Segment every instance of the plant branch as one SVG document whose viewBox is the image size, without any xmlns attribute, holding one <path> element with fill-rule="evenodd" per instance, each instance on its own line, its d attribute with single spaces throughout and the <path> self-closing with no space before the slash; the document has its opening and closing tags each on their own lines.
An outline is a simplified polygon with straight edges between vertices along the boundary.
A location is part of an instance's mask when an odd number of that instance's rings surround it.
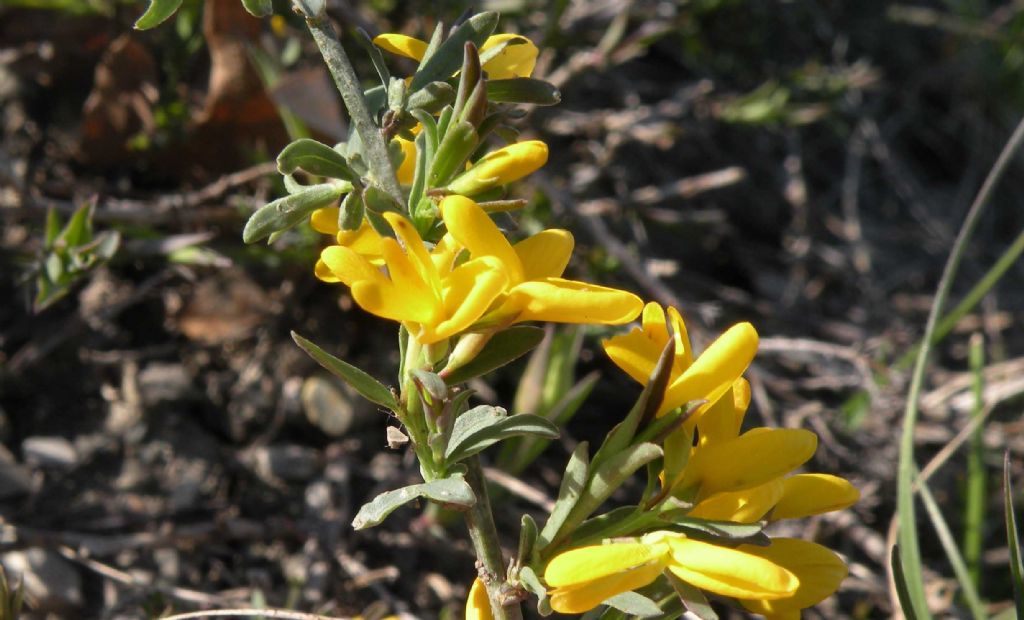
<svg viewBox="0 0 1024 620">
<path fill-rule="evenodd" d="M 381 131 L 373 121 L 366 104 L 362 89 L 351 63 L 333 30 L 323 17 L 307 17 L 306 22 L 340 93 L 363 146 L 373 180 L 399 204 L 405 203 L 393 166 L 389 157 L 387 145 Z"/>
<path fill-rule="evenodd" d="M 471 487 L 477 498 L 475 505 L 464 513 L 465 519 L 478 561 L 481 580 L 486 588 L 494 620 L 522 620 L 522 614 L 519 602 L 513 596 L 510 605 L 508 601 L 511 588 L 507 585 L 505 565 L 492 514 L 485 481 L 478 456 L 472 456 L 464 461 L 468 466 L 466 480 Z"/>
</svg>

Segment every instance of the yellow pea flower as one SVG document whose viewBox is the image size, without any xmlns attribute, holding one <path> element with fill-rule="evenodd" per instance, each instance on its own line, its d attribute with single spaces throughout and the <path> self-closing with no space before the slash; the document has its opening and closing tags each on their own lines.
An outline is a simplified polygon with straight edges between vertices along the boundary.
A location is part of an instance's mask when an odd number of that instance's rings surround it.
<svg viewBox="0 0 1024 620">
<path fill-rule="evenodd" d="M 691 539 L 680 533 L 668 532 L 653 532 L 637 540 L 610 543 L 573 549 L 555 556 L 546 567 L 544 577 L 548 587 L 552 609 L 561 613 L 584 613 L 615 595 L 642 587 L 652 582 L 665 570 L 698 588 L 721 595 L 754 600 L 772 600 L 792 596 L 800 586 L 796 576 L 788 570 L 752 553 Z"/>
<path fill-rule="evenodd" d="M 579 281 L 567 280 L 560 277 L 567 265 L 574 245 L 572 235 L 566 230 L 547 229 L 512 246 L 483 209 L 472 200 L 462 196 L 449 196 L 441 202 L 442 216 L 453 239 L 468 251 L 472 259 L 490 258 L 499 262 L 507 275 L 506 287 L 503 294 L 481 319 L 481 325 L 500 327 L 527 321 L 541 321 L 586 324 L 622 324 L 633 320 L 642 309 L 642 301 L 632 293 Z"/>
<path fill-rule="evenodd" d="M 819 473 L 797 474 L 784 480 L 781 499 L 775 504 L 770 516 L 771 522 L 783 519 L 798 518 L 841 510 L 851 506 L 859 500 L 861 492 L 848 481 L 838 476 Z"/>
<path fill-rule="evenodd" d="M 382 238 L 365 218 L 359 229 L 352 231 L 341 230 L 338 225 L 339 207 L 327 207 L 315 210 L 310 217 L 310 223 L 313 229 L 320 233 L 334 236 L 335 240 L 338 245 L 347 247 L 358 254 L 363 256 L 375 265 L 383 265 L 382 248 Z M 341 281 L 332 274 L 322 260 L 318 260 L 315 269 L 316 276 L 323 281 L 333 283 Z"/>
<path fill-rule="evenodd" d="M 539 50 L 528 38 L 519 35 L 506 33 L 490 36 L 480 48 L 481 54 L 501 43 L 515 41 L 506 46 L 500 53 L 483 64 L 482 69 L 487 72 L 488 78 L 494 80 L 521 77 L 530 77 L 534 68 Z M 422 60 L 428 46 L 426 42 L 409 36 L 387 32 L 374 38 L 374 44 L 386 51 L 418 61 Z"/>
<path fill-rule="evenodd" d="M 516 181 L 534 172 L 544 165 L 548 158 L 548 147 L 543 141 L 531 140 L 512 144 L 487 154 L 475 163 L 467 170 L 448 185 L 447 189 L 456 194 L 471 196 L 495 187 Z"/>
<path fill-rule="evenodd" d="M 473 582 L 468 595 L 465 612 L 465 620 L 491 620 L 493 616 L 491 611 L 489 599 L 486 589 L 480 579 L 478 578 Z"/>
<path fill-rule="evenodd" d="M 800 620 L 800 610 L 817 604 L 835 592 L 848 573 L 846 565 L 835 553 L 820 545 L 798 539 L 774 538 L 768 547 L 741 545 L 738 550 L 760 557 L 791 572 L 800 581 L 797 589 L 788 596 L 774 600 L 753 598 L 749 599 L 739 598 L 744 607 L 753 612 L 764 615 L 769 620 Z"/>
<path fill-rule="evenodd" d="M 709 403 L 700 409 L 686 422 L 691 427 L 697 423 L 704 411 L 726 393 L 747 368 L 755 355 L 759 337 L 751 324 L 743 322 L 731 327 L 717 339 L 699 356 L 694 355 L 682 317 L 675 308 L 669 307 L 667 313 L 654 301 L 644 307 L 641 327 L 634 328 L 630 333 L 617 336 L 603 341 L 604 350 L 616 365 L 640 383 L 645 384 L 669 338 L 675 338 L 676 350 L 668 386 L 658 412 L 661 415 L 693 401 L 705 400 Z"/>
<path fill-rule="evenodd" d="M 403 323 L 415 339 L 422 344 L 432 344 L 446 339 L 467 329 L 481 317 L 505 288 L 508 280 L 502 265 L 492 257 L 480 257 L 456 266 L 450 243 L 438 244 L 433 254 L 428 252 L 411 222 L 396 212 L 383 214 L 403 245 L 391 238 L 381 238 L 381 255 L 389 275 L 383 273 L 365 257 L 348 247 L 340 245 L 330 246 L 322 251 L 321 260 L 330 276 L 350 287 L 353 298 L 360 307 L 373 314 Z"/>
</svg>

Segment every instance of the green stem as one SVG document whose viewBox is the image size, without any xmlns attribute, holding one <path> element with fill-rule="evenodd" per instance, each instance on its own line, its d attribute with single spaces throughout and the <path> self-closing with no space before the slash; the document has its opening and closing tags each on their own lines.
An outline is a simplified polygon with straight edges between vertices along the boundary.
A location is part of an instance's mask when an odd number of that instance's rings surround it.
<svg viewBox="0 0 1024 620">
<path fill-rule="evenodd" d="M 465 519 L 478 561 L 481 579 L 487 591 L 494 620 L 522 620 L 521 608 L 517 597 L 507 582 L 505 565 L 491 510 L 486 484 L 478 456 L 473 456 L 463 461 L 468 467 L 466 479 L 476 496 L 477 500 L 474 506 L 464 513 Z"/>
<path fill-rule="evenodd" d="M 916 471 L 914 459 L 914 434 L 918 411 L 918 402 L 924 379 L 924 373 L 939 318 L 951 290 L 954 278 L 970 238 L 984 210 L 1013 156 L 1024 142 L 1024 119 L 1022 119 L 1008 141 L 971 206 L 948 258 L 927 320 L 921 346 L 914 366 L 905 409 L 900 447 L 897 485 L 897 510 L 899 517 L 899 545 L 902 566 L 891 569 L 903 571 L 913 609 L 903 611 L 923 620 L 932 618 L 927 606 L 923 580 L 923 572 L 915 514 L 913 483 Z"/>
<path fill-rule="evenodd" d="M 413 377 L 412 372 L 422 366 L 423 346 L 410 335 L 406 348 L 404 361 L 402 366 L 404 375 L 400 378 L 401 386 L 400 400 L 405 408 L 405 418 L 403 422 L 410 434 L 414 450 L 420 463 L 421 473 L 425 481 L 431 481 L 437 477 L 436 467 L 429 444 L 423 408 Z"/>
<path fill-rule="evenodd" d="M 984 461 L 983 426 L 979 424 L 972 433 L 967 455 L 967 480 L 966 487 L 963 546 L 965 559 L 973 586 L 979 588 L 981 581 L 981 554 L 983 542 L 983 532 L 987 497 L 986 488 L 986 475 Z M 984 364 L 984 343 L 980 334 L 976 334 L 971 338 L 968 359 L 973 376 L 972 389 L 975 403 L 972 412 L 972 421 L 984 414 L 984 400 L 983 396 L 984 382 L 983 372 Z"/>
<path fill-rule="evenodd" d="M 361 141 L 373 180 L 399 204 L 404 204 L 405 201 L 389 156 L 387 145 L 379 127 L 374 123 L 366 105 L 362 89 L 354 70 L 338 38 L 331 27 L 324 23 L 323 17 L 307 17 L 306 22 L 340 93 Z"/>
</svg>

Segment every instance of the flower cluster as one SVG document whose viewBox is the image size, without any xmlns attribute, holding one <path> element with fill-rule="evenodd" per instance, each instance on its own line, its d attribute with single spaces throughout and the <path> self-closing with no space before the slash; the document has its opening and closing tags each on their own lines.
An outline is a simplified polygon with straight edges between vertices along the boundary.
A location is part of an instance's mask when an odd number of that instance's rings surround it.
<svg viewBox="0 0 1024 620">
<path fill-rule="evenodd" d="M 757 334 L 749 324 L 734 325 L 698 357 L 694 357 L 683 320 L 673 307 L 666 313 L 655 303 L 644 308 L 642 327 L 605 341 L 604 347 L 611 359 L 631 376 L 645 383 L 666 344 L 673 338 L 676 351 L 659 416 L 689 403 L 700 403 L 680 427 L 665 439 L 661 484 L 667 521 L 748 524 L 803 517 L 844 509 L 857 501 L 860 493 L 845 479 L 825 474 L 789 474 L 814 455 L 817 436 L 803 429 L 754 428 L 740 433 L 750 396 L 749 384 L 741 377 L 757 347 Z M 580 614 L 618 594 L 647 586 L 664 574 L 709 593 L 733 599 L 751 611 L 773 618 L 799 618 L 799 610 L 816 604 L 834 592 L 848 572 L 842 560 L 824 546 L 798 539 L 775 538 L 756 544 L 729 545 L 697 540 L 683 532 L 654 530 L 635 537 L 561 551 L 547 563 L 544 574 L 554 611 Z"/>
<path fill-rule="evenodd" d="M 635 405 L 592 454 L 580 443 L 567 466 L 558 500 L 542 530 L 526 514 L 517 555 L 506 570 L 489 515 L 466 516 L 482 571 L 467 600 L 466 618 L 490 618 L 533 593 L 543 612 L 584 613 L 602 604 L 622 605 L 621 594 L 629 600 L 703 602 L 706 593 L 772 618 L 794 618 L 835 591 L 848 571 L 838 555 L 814 542 L 766 535 L 767 524 L 847 508 L 858 499 L 858 491 L 844 479 L 825 474 L 793 473 L 814 455 L 818 438 L 804 429 L 742 428 L 751 390 L 743 377 L 757 352 L 758 334 L 750 323 L 734 324 L 698 356 L 678 309 L 645 302 L 631 292 L 564 277 L 575 245 L 567 230 L 548 229 L 524 238 L 506 234 L 491 217 L 496 212 L 514 211 L 527 201 L 507 198 L 505 186 L 539 170 L 548 160 L 548 146 L 539 140 L 521 140 L 509 124 L 512 105 L 557 103 L 555 87 L 531 76 L 539 50 L 526 37 L 492 33 L 498 16 L 486 12 L 469 18 L 445 40 L 440 25 L 430 42 L 388 33 L 373 40 L 380 49 L 420 62 L 411 78 L 392 78 L 375 51 L 381 86 L 357 95 L 382 124 L 335 147 L 298 139 L 277 157 L 289 195 L 259 209 L 246 226 L 246 241 L 272 237 L 308 218 L 313 228 L 331 238 L 313 269 L 321 281 L 346 285 L 355 303 L 369 313 L 399 323 L 402 357 L 396 391 L 300 337 L 295 339 L 307 352 L 373 402 L 392 411 L 409 436 L 397 432 L 397 444 L 410 443 L 425 482 L 384 493 L 362 507 L 352 524 L 358 528 L 375 526 L 401 505 L 419 497 L 468 512 L 487 510 L 478 454 L 492 444 L 514 438 L 540 442 L 556 438 L 562 418 L 467 404 L 471 393 L 457 385 L 519 357 L 540 343 L 543 330 L 516 324 L 538 322 L 621 326 L 640 318 L 640 325 L 602 342 L 611 361 L 645 388 Z M 599 515 L 598 510 L 629 477 L 645 469 L 650 476 L 641 501 Z M 505 146 L 490 148 L 497 136 Z"/>
</svg>

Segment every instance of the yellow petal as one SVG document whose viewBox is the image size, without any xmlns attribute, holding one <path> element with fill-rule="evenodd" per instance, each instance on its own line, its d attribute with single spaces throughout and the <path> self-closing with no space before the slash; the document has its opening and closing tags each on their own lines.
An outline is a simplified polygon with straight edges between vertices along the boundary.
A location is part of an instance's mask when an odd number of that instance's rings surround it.
<svg viewBox="0 0 1024 620">
<path fill-rule="evenodd" d="M 702 446 L 695 450 L 687 466 L 681 490 L 700 485 L 700 498 L 706 498 L 716 493 L 747 489 L 784 475 L 807 461 L 814 453 L 817 443 L 816 434 L 803 429 L 776 429 L 758 428 L 747 432 L 733 440 Z"/>
<path fill-rule="evenodd" d="M 359 229 L 352 231 L 339 230 L 336 234 L 336 239 L 339 245 L 343 245 L 364 256 L 372 261 L 382 256 L 382 238 L 378 232 L 370 225 L 369 221 L 364 218 Z"/>
<path fill-rule="evenodd" d="M 321 252 L 320 260 L 326 268 L 338 281 L 350 286 L 355 282 L 365 280 L 381 283 L 387 280 L 382 273 L 365 258 L 347 247 L 341 246 L 329 246 Z M 317 272 L 318 278 L 322 270 L 318 263 Z"/>
<path fill-rule="evenodd" d="M 334 235 L 338 233 L 339 229 L 338 222 L 340 210 L 338 207 L 327 207 L 314 210 L 310 217 L 310 223 L 312 228 L 318 232 L 325 234 Z"/>
<path fill-rule="evenodd" d="M 418 233 L 410 221 L 403 216 L 395 212 L 387 212 L 382 215 L 389 223 L 404 247 L 406 255 L 422 281 L 432 290 L 437 291 L 440 287 L 440 282 L 438 274 L 433 262 Z M 393 273 L 391 278 L 395 280 L 395 275 Z M 391 265 L 389 260 L 389 270 Z M 396 283 L 400 284 L 396 278 Z"/>
<path fill-rule="evenodd" d="M 602 341 L 602 345 L 609 358 L 621 369 L 636 381 L 642 384 L 646 384 L 665 344 L 652 339 L 645 334 L 645 330 L 635 326 L 629 333 L 616 336 Z"/>
<path fill-rule="evenodd" d="M 546 163 L 548 156 L 548 146 L 543 142 L 536 139 L 512 144 L 489 153 L 476 162 L 466 171 L 448 185 L 448 189 L 453 193 L 471 196 L 495 187 L 516 181 L 534 172 Z"/>
<path fill-rule="evenodd" d="M 540 321 L 587 324 L 622 324 L 631 321 L 641 312 L 643 304 L 639 297 L 629 292 L 578 281 L 549 278 L 544 280 L 525 282 L 514 287 L 509 291 L 507 300 L 498 313 L 515 314 L 513 322 Z"/>
<path fill-rule="evenodd" d="M 654 581 L 661 573 L 664 568 L 664 560 L 655 562 L 592 580 L 578 585 L 558 588 L 549 593 L 549 600 L 553 611 L 565 614 L 580 614 L 595 608 L 602 602 L 616 595 L 643 587 Z"/>
<path fill-rule="evenodd" d="M 407 290 L 389 281 L 382 282 L 373 282 L 365 280 L 356 282 L 351 286 L 352 297 L 360 307 L 372 314 L 388 319 L 405 323 L 432 324 L 435 317 L 435 308 L 429 301 L 421 297 L 410 296 Z"/>
<path fill-rule="evenodd" d="M 373 39 L 373 43 L 386 51 L 418 61 L 422 59 L 428 46 L 426 42 L 415 38 L 404 35 L 392 33 L 387 33 L 379 35 Z"/>
<path fill-rule="evenodd" d="M 744 379 L 740 378 L 730 386 L 730 390 L 713 404 L 702 416 L 698 424 L 699 434 L 699 446 L 735 439 L 739 434 L 746 406 L 745 402 L 742 409 L 737 409 L 736 389 L 743 390 L 745 385 L 749 394 L 749 386 Z"/>
<path fill-rule="evenodd" d="M 492 616 L 489 599 L 486 589 L 478 577 L 474 581 L 470 589 L 466 604 L 465 615 L 466 620 L 491 620 Z"/>
<path fill-rule="evenodd" d="M 693 362 L 693 353 L 685 324 L 680 314 L 676 308 L 669 306 L 668 311 L 669 321 L 672 327 L 674 337 L 676 341 L 676 362 L 673 367 L 678 366 L 681 370 L 689 367 Z"/>
<path fill-rule="evenodd" d="M 755 355 L 758 343 L 758 335 L 750 323 L 741 323 L 731 327 L 717 339 L 668 387 L 664 401 L 659 411 L 659 415 L 694 400 L 704 400 L 714 402 L 725 393 L 747 368 Z M 690 418 L 690 424 L 696 423 L 699 418 L 697 414 Z"/>
<path fill-rule="evenodd" d="M 817 604 L 835 592 L 848 573 L 846 565 L 836 554 L 821 545 L 797 539 L 775 538 L 769 546 L 765 547 L 743 545 L 738 548 L 747 553 L 761 557 L 775 564 L 786 568 L 798 578 L 799 586 L 794 593 L 784 598 L 773 600 L 741 600 L 742 604 L 751 611 L 775 618 L 785 618 L 789 614 Z"/>
<path fill-rule="evenodd" d="M 773 479 L 766 483 L 752 488 L 740 491 L 717 493 L 701 501 L 689 512 L 687 516 L 710 520 L 730 521 L 738 523 L 753 523 L 761 519 L 779 500 L 783 494 L 783 482 L 779 479 Z"/>
<path fill-rule="evenodd" d="M 679 578 L 703 590 L 725 596 L 753 599 L 776 599 L 788 596 L 797 590 L 800 582 L 792 572 L 768 560 L 748 552 L 681 537 L 668 540 L 672 560 L 667 568 Z"/>
<path fill-rule="evenodd" d="M 440 340 L 465 331 L 485 313 L 491 304 L 503 291 L 507 283 L 507 276 L 493 257 L 482 257 L 459 266 L 444 280 L 442 296 L 445 314 L 448 318 L 438 323 L 434 328 L 424 332 L 425 338 L 419 338 L 420 342 L 426 344 Z"/>
<path fill-rule="evenodd" d="M 522 265 L 525 280 L 534 280 L 552 277 L 560 277 L 564 271 L 570 259 L 574 245 L 573 237 L 568 231 L 557 229 L 548 229 L 517 243 L 513 247 Z"/>
<path fill-rule="evenodd" d="M 407 140 L 401 138 L 397 138 L 404 157 L 396 173 L 397 179 L 402 185 L 409 185 L 413 183 L 416 167 L 416 161 L 417 151 L 415 142 Z"/>
<path fill-rule="evenodd" d="M 473 258 L 484 256 L 493 256 L 501 262 L 509 276 L 511 286 L 523 281 L 523 267 L 514 249 L 491 219 L 477 203 L 470 199 L 462 196 L 450 196 L 441 201 L 441 213 L 450 233 L 456 241 L 468 250 Z"/>
<path fill-rule="evenodd" d="M 782 496 L 776 505 L 770 517 L 772 521 L 789 518 L 797 518 L 839 510 L 849 507 L 858 501 L 860 493 L 851 483 L 841 477 L 825 474 L 800 474 L 785 479 Z"/>
<path fill-rule="evenodd" d="M 539 49 L 528 39 L 519 35 L 511 34 L 490 35 L 479 51 L 484 52 L 490 48 L 503 42 L 515 39 L 521 42 L 508 45 L 495 57 L 486 62 L 482 67 L 488 74 L 488 78 L 492 80 L 505 79 L 517 77 L 530 77 L 534 68 Z"/>
<path fill-rule="evenodd" d="M 423 281 L 418 269 L 392 238 L 382 240 L 382 251 L 391 279 L 385 283 L 375 282 L 359 291 L 354 284 L 352 288 L 354 297 L 361 307 L 374 314 L 395 320 L 432 324 L 441 319 L 441 304 L 436 291 Z"/>
<path fill-rule="evenodd" d="M 669 549 L 666 545 L 661 543 L 651 544 L 639 542 L 621 542 L 583 547 L 564 552 L 552 558 L 545 569 L 544 580 L 551 587 L 573 586 L 618 573 L 650 563 L 664 560 Z"/>
<path fill-rule="evenodd" d="M 318 259 L 315 265 L 314 273 L 316 277 L 322 281 L 329 283 L 338 283 L 342 281 L 334 275 L 323 259 Z"/>
</svg>

